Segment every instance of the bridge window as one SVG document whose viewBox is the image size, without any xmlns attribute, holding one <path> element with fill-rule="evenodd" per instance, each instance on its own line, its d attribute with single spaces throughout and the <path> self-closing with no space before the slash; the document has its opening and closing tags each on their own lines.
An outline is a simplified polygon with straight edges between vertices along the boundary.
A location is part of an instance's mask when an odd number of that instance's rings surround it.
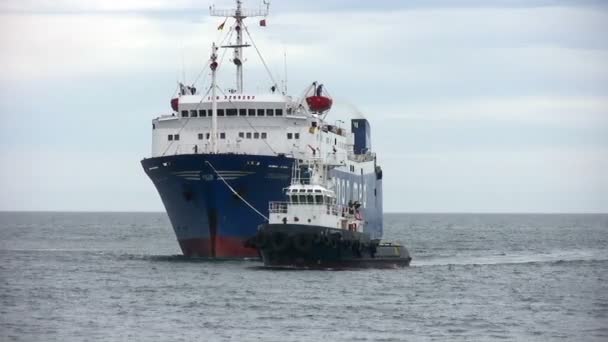
<svg viewBox="0 0 608 342">
<path fill-rule="evenodd" d="M 204 133 L 198 133 L 198 138 L 199 140 L 203 140 L 204 135 L 202 134 Z"/>
<path fill-rule="evenodd" d="M 306 195 L 299 195 L 299 202 L 303 204 L 306 203 Z"/>
<path fill-rule="evenodd" d="M 267 139 L 267 134 L 268 133 L 264 132 L 262 133 L 261 134 L 261 138 L 263 139 Z"/>
<path fill-rule="evenodd" d="M 308 195 L 306 196 L 307 198 L 307 203 L 310 204 L 314 204 L 314 196 L 312 195 Z"/>
<path fill-rule="evenodd" d="M 264 114 L 265 110 L 263 109 L 258 109 L 257 112 L 257 116 L 264 116 Z"/>
<path fill-rule="evenodd" d="M 242 108 L 240 109 L 239 110 L 239 116 L 246 116 L 247 114 L 247 110 L 243 108 Z"/>
<path fill-rule="evenodd" d="M 258 132 L 255 132 L 254 135 L 254 139 L 259 139 L 260 135 Z"/>
<path fill-rule="evenodd" d="M 224 109 L 218 109 L 217 112 L 217 116 L 225 116 L 225 112 Z"/>
<path fill-rule="evenodd" d="M 321 195 L 316 195 L 315 198 L 316 203 L 320 203 L 319 204 L 323 203 L 323 196 Z"/>
<path fill-rule="evenodd" d="M 244 138 L 244 132 L 239 132 L 239 138 Z"/>
<path fill-rule="evenodd" d="M 220 139 L 225 139 L 226 137 L 226 133 L 225 132 L 221 132 L 220 135 Z"/>
<path fill-rule="evenodd" d="M 205 117 L 206 115 L 206 110 L 202 109 L 200 109 L 199 112 L 199 117 Z"/>
<path fill-rule="evenodd" d="M 282 116 L 283 114 L 283 110 L 281 109 L 276 109 L 275 112 L 275 116 Z"/>
<path fill-rule="evenodd" d="M 173 140 L 173 136 L 174 135 L 170 134 L 168 136 L 168 141 L 172 141 Z"/>
<path fill-rule="evenodd" d="M 210 133 L 206 133 L 206 139 L 209 140 L 210 138 Z"/>
<path fill-rule="evenodd" d="M 298 197 L 297 195 L 293 195 L 292 197 L 291 195 L 292 201 L 292 202 L 296 204 L 300 202 L 298 202 Z"/>
<path fill-rule="evenodd" d="M 198 115 L 198 114 L 197 110 L 191 110 L 190 112 L 190 116 L 193 117 L 197 117 Z"/>
<path fill-rule="evenodd" d="M 300 137 L 299 133 L 295 133 L 294 135 L 294 139 L 299 139 Z"/>
<path fill-rule="evenodd" d="M 248 110 L 248 116 L 255 116 L 256 110 L 251 108 L 249 109 Z"/>
<path fill-rule="evenodd" d="M 181 113 L 182 113 L 182 117 L 188 117 L 188 111 L 186 110 L 182 110 Z"/>
<path fill-rule="evenodd" d="M 246 134 L 246 138 L 249 139 L 253 138 L 252 137 L 252 133 L 251 132 L 247 132 Z"/>
<path fill-rule="evenodd" d="M 177 141 L 181 140 L 180 139 L 180 138 L 179 134 L 175 134 L 174 136 L 174 140 Z"/>
<path fill-rule="evenodd" d="M 236 116 L 237 114 L 237 113 L 236 109 L 230 108 L 232 109 L 226 109 L 226 116 Z"/>
<path fill-rule="evenodd" d="M 287 133 L 287 139 L 292 139 L 293 136 L 292 133 Z"/>
<path fill-rule="evenodd" d="M 267 109 L 266 111 L 266 115 L 269 116 L 274 116 L 274 109 Z"/>
</svg>

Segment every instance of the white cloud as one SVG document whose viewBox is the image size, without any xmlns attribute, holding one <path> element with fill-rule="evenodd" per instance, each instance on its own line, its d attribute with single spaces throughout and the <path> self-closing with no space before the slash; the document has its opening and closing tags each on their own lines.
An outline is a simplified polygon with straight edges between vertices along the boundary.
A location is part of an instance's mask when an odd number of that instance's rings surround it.
<svg viewBox="0 0 608 342">
<path fill-rule="evenodd" d="M 136 153 L 115 151 L 106 154 L 92 153 L 85 151 L 43 148 L 36 148 L 0 149 L 0 158 L 4 161 L 0 170 L 0 186 L 4 194 L 0 197 L 0 210 L 45 210 L 68 211 L 72 210 L 89 211 L 109 210 L 118 211 L 162 211 L 163 207 L 155 188 L 144 172 L 139 162 L 141 156 Z"/>
<path fill-rule="evenodd" d="M 602 175 L 608 174 L 605 149 L 594 150 L 583 146 L 564 150 L 564 145 L 573 141 L 557 136 L 571 125 L 585 128 L 566 132 L 581 135 L 593 128 L 592 135 L 608 124 L 608 97 L 604 96 L 608 80 L 608 43 L 604 37 L 608 27 L 608 11 L 573 7 L 437 9 L 433 8 L 364 12 L 353 10 L 309 13 L 281 12 L 271 14 L 268 28 L 261 30 L 250 20 L 251 30 L 275 75 L 282 73 L 283 47 L 287 48 L 291 85 L 294 94 L 309 81 L 322 80 L 337 98 L 356 103 L 375 122 L 395 126 L 395 131 L 374 129 L 374 145 L 386 170 L 385 197 L 388 210 L 460 210 L 487 211 L 514 210 L 569 211 L 606 210 L 608 188 Z M 11 85 L 35 82 L 39 90 L 62 94 L 79 91 L 79 85 L 65 81 L 85 77 L 92 80 L 114 77 L 137 83 L 139 73 L 180 75 L 183 54 L 188 79 L 194 78 L 206 61 L 212 39 L 217 41 L 219 18 L 207 18 L 206 5 L 195 1 L 127 0 L 119 2 L 99 1 L 10 1 L 1 5 L 0 44 L 5 47 L 0 55 L 0 92 Z M 0 200 L 1 209 L 162 210 L 160 199 L 139 165 L 138 153 L 93 154 L 89 151 L 43 148 L 44 142 L 36 139 L 26 118 L 24 125 L 11 125 L 10 145 L 0 150 L 1 159 L 9 162 L 0 169 L 0 185 L 5 193 Z M 429 151 L 423 146 L 410 146 L 406 152 L 397 140 L 409 123 L 432 124 L 446 121 L 445 126 L 455 123 L 539 123 L 542 148 L 525 141 L 516 147 L 490 146 L 484 151 L 472 151 L 460 145 L 453 150 L 421 155 L 407 155 L 407 151 Z M 263 69 L 250 48 L 245 78 L 250 88 L 267 86 Z M 76 106 L 68 106 L 57 100 L 50 109 L 58 127 L 74 127 Z M 149 124 L 148 119 L 129 119 L 111 127 L 125 139 Z M 197 6 L 204 11 L 187 17 L 145 15 L 137 11 L 179 11 Z M 125 113 L 141 113 L 141 102 L 115 103 Z M 233 82 L 232 66 L 224 65 L 221 81 L 227 87 Z M 495 127 L 485 135 L 500 133 L 518 138 L 513 124 L 506 133 Z M 606 145 L 606 141 L 594 136 L 580 145 Z M 68 139 L 57 136 L 58 146 L 74 146 Z M 427 139 L 450 145 L 448 138 L 433 136 Z M 453 135 L 463 139 L 474 132 L 469 129 Z M 109 90 L 106 99 L 95 99 L 100 103 L 114 103 Z M 141 86 L 166 89 L 166 84 L 145 84 Z M 20 121 L 24 114 L 17 111 L 10 122 Z M 158 99 L 137 98 L 147 104 Z M 133 91 L 130 87 L 118 88 L 112 91 Z M 466 143 L 484 145 L 484 141 L 470 141 Z M 200 14 L 203 23 L 191 19 Z M 97 120 L 106 119 L 98 111 Z M 546 145 L 562 143 L 552 149 Z"/>
<path fill-rule="evenodd" d="M 549 96 L 523 96 L 519 97 L 507 97 L 493 98 L 489 97 L 440 102 L 407 104 L 382 106 L 376 108 L 380 117 L 393 120 L 456 121 L 514 121 L 536 123 L 547 123 L 563 125 L 581 124 L 595 126 L 600 125 L 608 128 L 608 97 L 596 96 L 573 96 L 569 97 Z"/>
<path fill-rule="evenodd" d="M 519 151 L 449 152 L 403 155 L 382 153 L 382 166 L 384 170 L 384 180 L 385 210 L 417 212 L 433 211 L 456 212 L 605 212 L 608 207 L 608 180 L 605 176 L 608 172 L 608 149 L 589 150 L 554 148 L 544 148 Z"/>
<path fill-rule="evenodd" d="M 73 12 L 82 11 L 118 11 L 141 10 L 163 10 L 178 9 L 190 6 L 195 2 L 192 0 L 124 0 L 119 1 L 105 0 L 5 0 L 0 8 L 6 11 L 37 12 L 41 12 L 54 11 L 58 12 L 69 11 Z"/>
</svg>

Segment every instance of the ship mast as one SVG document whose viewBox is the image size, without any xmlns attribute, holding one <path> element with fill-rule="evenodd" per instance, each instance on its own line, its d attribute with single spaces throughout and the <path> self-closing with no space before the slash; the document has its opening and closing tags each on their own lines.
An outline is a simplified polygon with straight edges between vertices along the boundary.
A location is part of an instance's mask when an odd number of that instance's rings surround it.
<svg viewBox="0 0 608 342">
<path fill-rule="evenodd" d="M 211 61 L 210 66 L 212 73 L 211 95 L 212 99 L 212 128 L 211 137 L 212 153 L 218 153 L 217 146 L 217 106 L 216 87 L 217 89 L 216 80 L 216 71 L 218 66 L 217 59 L 217 48 L 214 42 L 212 45 Z"/>
<path fill-rule="evenodd" d="M 266 1 L 263 2 L 266 7 L 255 10 L 242 9 L 242 0 L 236 0 L 236 9 L 232 10 L 216 9 L 214 6 L 210 7 L 210 15 L 220 17 L 231 17 L 235 19 L 234 29 L 236 33 L 236 42 L 232 44 L 220 46 L 223 48 L 230 48 L 234 49 L 232 62 L 236 65 L 236 93 L 240 94 L 243 93 L 243 65 L 244 61 L 243 56 L 243 47 L 249 47 L 250 45 L 243 42 L 243 31 L 245 28 L 244 19 L 248 17 L 266 17 L 268 13 L 270 2 Z"/>
<path fill-rule="evenodd" d="M 236 66 L 237 71 L 236 73 L 236 77 L 237 93 L 241 94 L 243 91 L 243 84 L 242 47 L 244 47 L 243 43 L 242 30 L 243 25 L 242 8 L 241 9 L 242 1 L 240 0 L 236 0 L 237 6 L 234 17 L 236 20 L 235 30 L 236 32 L 236 44 L 234 48 L 234 57 L 233 62 Z"/>
</svg>

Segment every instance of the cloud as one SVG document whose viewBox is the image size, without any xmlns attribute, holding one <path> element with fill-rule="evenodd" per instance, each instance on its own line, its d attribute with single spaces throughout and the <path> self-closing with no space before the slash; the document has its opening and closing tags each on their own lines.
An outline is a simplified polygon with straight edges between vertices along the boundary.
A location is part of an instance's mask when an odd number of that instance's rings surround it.
<svg viewBox="0 0 608 342">
<path fill-rule="evenodd" d="M 347 8 L 356 11 L 395 10 L 429 8 L 527 8 L 560 6 L 577 7 L 605 7 L 605 2 L 600 0 L 580 0 L 575 2 L 567 0 L 463 0 L 458 1 L 448 0 L 415 0 L 411 1 L 393 0 L 385 0 L 381 2 L 372 2 L 365 0 L 330 0 L 318 1 L 278 0 L 272 2 L 272 8 L 280 12 L 299 11 L 315 12 L 334 11 L 341 11 Z M 106 12 L 137 11 L 141 12 L 160 11 L 181 11 L 206 10 L 210 4 L 215 4 L 219 7 L 234 8 L 234 0 L 220 0 L 204 2 L 195 0 L 130 0 L 114 1 L 92 0 L 5 0 L 0 6 L 0 11 L 39 12 L 74 12 L 78 11 L 95 12 Z M 253 8 L 261 7 L 261 1 L 244 1 L 244 7 Z"/>
<path fill-rule="evenodd" d="M 434 121 L 514 121 L 536 123 L 548 123 L 560 125 L 571 125 L 576 124 L 580 125 L 603 126 L 608 129 L 608 97 L 596 96 L 565 97 L 559 96 L 523 96 L 521 97 L 503 97 L 495 98 L 487 97 L 475 99 L 469 99 L 421 104 L 403 104 L 397 107 L 393 105 L 380 107 L 378 115 L 383 119 L 413 121 L 411 120 Z"/>
<path fill-rule="evenodd" d="M 608 169 L 608 149 L 590 150 L 567 148 L 546 148 L 521 151 L 447 152 L 404 155 L 405 154 L 382 154 L 382 165 L 384 172 L 385 211 L 430 212 L 605 212 L 608 207 L 608 181 L 604 175 Z"/>
<path fill-rule="evenodd" d="M 0 186 L 3 190 L 3 196 L 0 196 L 0 210 L 43 210 L 66 211 L 74 210 L 87 211 L 107 210 L 112 211 L 161 211 L 163 207 L 154 187 L 145 174 L 139 163 L 140 156 L 135 153 L 116 151 L 105 154 L 95 154 L 74 149 L 56 149 L 39 146 L 35 148 L 0 149 L 0 158 L 5 161 L 0 171 Z"/>
<path fill-rule="evenodd" d="M 529 1 L 420 1 L 364 2 L 356 1 L 302 2 L 274 2 L 268 28 L 260 29 L 252 19 L 249 24 L 257 44 L 277 78 L 283 75 L 283 53 L 286 49 L 291 93 L 296 95 L 313 80 L 323 82 L 346 114 L 361 112 L 373 123 L 372 141 L 386 172 L 385 197 L 388 210 L 564 211 L 607 210 L 606 185 L 602 178 L 606 174 L 608 114 L 608 43 L 604 36 L 608 29 L 608 10 L 597 2 Z M 199 74 L 207 59 L 210 44 L 223 33 L 215 30 L 221 19 L 208 17 L 207 3 L 196 1 L 19 1 L 9 0 L 0 4 L 0 42 L 5 48 L 0 55 L 0 109 L 3 114 L 0 157 L 11 162 L 0 170 L 0 185 L 5 193 L 0 202 L 1 209 L 161 210 L 160 199 L 137 162 L 148 151 L 150 118 L 164 111 L 183 69 L 189 81 Z M 252 48 L 248 50 L 245 74 L 246 87 L 253 91 L 267 91 L 270 83 Z M 227 61 L 221 68 L 220 84 L 225 88 L 234 86 L 233 66 Z M 230 7 L 232 1 L 222 1 L 217 6 Z M 336 110 L 328 120 L 339 118 Z"/>
</svg>

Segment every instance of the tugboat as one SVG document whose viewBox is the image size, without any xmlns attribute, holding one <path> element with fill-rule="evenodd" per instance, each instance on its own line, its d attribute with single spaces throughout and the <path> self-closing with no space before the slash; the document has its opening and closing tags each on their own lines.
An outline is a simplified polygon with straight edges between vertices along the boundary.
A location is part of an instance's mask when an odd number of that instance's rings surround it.
<svg viewBox="0 0 608 342">
<path fill-rule="evenodd" d="M 365 229 L 366 223 L 361 211 L 361 203 L 350 201 L 347 206 L 338 205 L 335 192 L 330 189 L 332 184 L 329 180 L 330 169 L 333 165 L 324 164 L 322 158 L 315 158 L 305 161 L 298 161 L 294 167 L 291 185 L 285 189 L 286 202 L 269 202 L 269 221 L 259 226 L 257 234 L 246 242 L 247 246 L 257 248 L 266 267 L 275 268 L 310 268 L 314 269 L 373 268 L 393 268 L 409 266 L 411 258 L 406 248 L 400 244 L 390 243 L 381 243 L 379 239 L 372 239 Z"/>
</svg>

